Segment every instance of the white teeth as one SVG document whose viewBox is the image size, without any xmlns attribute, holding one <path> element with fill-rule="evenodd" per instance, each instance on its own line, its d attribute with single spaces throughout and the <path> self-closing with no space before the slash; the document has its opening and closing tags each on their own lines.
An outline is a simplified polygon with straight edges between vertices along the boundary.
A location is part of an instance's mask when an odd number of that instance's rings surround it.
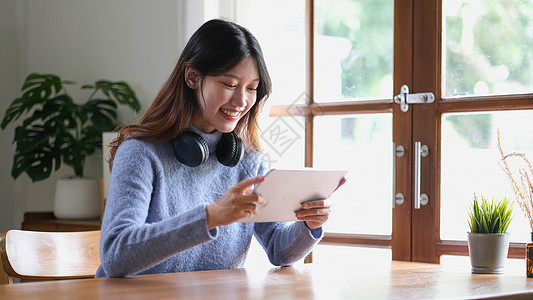
<svg viewBox="0 0 533 300">
<path fill-rule="evenodd" d="M 225 114 L 229 116 L 235 117 L 239 115 L 241 113 L 237 111 L 230 111 L 223 109 L 220 110 Z"/>
</svg>

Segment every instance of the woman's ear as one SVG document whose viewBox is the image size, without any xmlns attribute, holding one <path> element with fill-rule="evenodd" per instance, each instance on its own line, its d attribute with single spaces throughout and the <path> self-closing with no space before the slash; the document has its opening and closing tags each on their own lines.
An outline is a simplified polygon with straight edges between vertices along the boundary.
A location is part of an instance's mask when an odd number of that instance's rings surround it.
<svg viewBox="0 0 533 300">
<path fill-rule="evenodd" d="M 190 67 L 186 67 L 185 70 L 185 80 L 188 86 L 192 89 L 197 89 L 200 76 L 199 75 L 199 74 L 194 68 Z"/>
</svg>

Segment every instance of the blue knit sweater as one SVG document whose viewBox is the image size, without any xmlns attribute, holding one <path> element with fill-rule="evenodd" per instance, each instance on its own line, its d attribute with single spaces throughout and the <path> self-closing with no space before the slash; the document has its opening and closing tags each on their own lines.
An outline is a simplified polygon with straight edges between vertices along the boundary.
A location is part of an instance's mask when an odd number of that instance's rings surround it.
<svg viewBox="0 0 533 300">
<path fill-rule="evenodd" d="M 208 230 L 206 218 L 206 205 L 215 201 L 230 188 L 243 179 L 264 174 L 266 170 L 260 162 L 260 154 L 256 152 L 246 152 L 238 165 L 232 168 L 218 163 L 214 151 L 222 133 L 217 132 L 209 134 L 200 133 L 208 143 L 211 154 L 207 162 L 198 167 L 192 168 L 179 163 L 174 156 L 171 142 L 153 143 L 133 139 L 123 142 L 116 153 L 102 226 L 100 252 L 102 262 L 95 277 L 120 277 L 141 274 L 163 273 L 238 268 L 243 266 L 253 234 L 265 250 L 271 263 L 278 266 L 291 265 L 309 253 L 322 236 L 322 228 L 310 232 L 303 222 L 279 223 L 237 223 Z"/>
</svg>

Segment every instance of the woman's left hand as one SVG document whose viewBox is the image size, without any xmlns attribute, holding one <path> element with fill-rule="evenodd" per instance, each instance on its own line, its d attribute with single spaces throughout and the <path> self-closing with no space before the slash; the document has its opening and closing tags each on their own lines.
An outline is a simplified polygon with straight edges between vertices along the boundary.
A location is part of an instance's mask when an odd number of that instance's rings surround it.
<svg viewBox="0 0 533 300">
<path fill-rule="evenodd" d="M 314 200 L 305 202 L 301 205 L 303 209 L 296 212 L 296 217 L 301 221 L 305 221 L 308 228 L 312 230 L 319 228 L 328 220 L 331 209 L 331 202 L 327 199 L 322 200 Z"/>
<path fill-rule="evenodd" d="M 309 201 L 302 203 L 302 210 L 296 212 L 296 217 L 301 221 L 305 221 L 308 228 L 312 230 L 319 228 L 328 220 L 331 210 L 331 203 L 328 198 L 321 200 L 315 200 Z M 339 183 L 335 190 L 336 191 L 340 187 L 346 182 L 346 178 L 342 178 Z"/>
</svg>

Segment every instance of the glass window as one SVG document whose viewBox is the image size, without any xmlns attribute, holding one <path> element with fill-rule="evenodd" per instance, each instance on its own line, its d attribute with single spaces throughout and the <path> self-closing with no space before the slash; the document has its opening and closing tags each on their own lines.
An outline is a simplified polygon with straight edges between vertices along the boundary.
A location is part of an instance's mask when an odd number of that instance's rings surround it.
<svg viewBox="0 0 533 300">
<path fill-rule="evenodd" d="M 392 94 L 393 46 L 393 18 L 394 0 L 323 0 L 315 2 L 316 27 L 315 42 L 315 56 L 314 60 L 315 68 L 314 78 L 315 86 L 315 102 L 326 102 L 339 101 L 347 98 L 351 99 L 360 98 L 368 99 L 373 98 L 389 99 Z"/>
<path fill-rule="evenodd" d="M 443 0 L 443 23 L 442 88 L 444 97 L 472 95 L 481 95 L 529 93 L 533 91 L 533 54 L 531 50 L 533 46 L 533 2 L 520 0 Z"/>
<path fill-rule="evenodd" d="M 247 28 L 256 36 L 262 48 L 273 85 L 273 92 L 269 100 L 272 105 L 281 104 L 288 105 L 296 103 L 303 104 L 305 100 L 305 87 L 306 69 L 305 62 L 306 56 L 305 45 L 305 1 L 265 0 L 238 0 L 236 6 L 236 21 L 241 25 Z"/>
<path fill-rule="evenodd" d="M 325 230 L 329 232 L 346 233 L 377 234 L 391 234 L 392 220 L 392 114 L 369 114 L 365 115 L 321 116 L 315 117 L 314 130 L 314 157 L 313 164 L 315 168 L 330 169 L 345 169 L 349 171 L 345 185 L 332 195 L 333 207 L 331 217 L 325 225 Z"/>
<path fill-rule="evenodd" d="M 465 240 L 469 227 L 467 221 L 467 210 L 475 195 L 483 195 L 490 198 L 514 197 L 510 182 L 499 164 L 500 156 L 497 147 L 497 133 L 499 129 L 502 142 L 502 148 L 505 153 L 518 152 L 524 153 L 533 161 L 533 111 L 526 111 L 489 112 L 479 113 L 450 113 L 442 115 L 442 137 L 441 144 L 442 148 L 441 167 L 441 238 L 445 240 Z M 529 224 L 519 206 L 515 202 L 513 210 L 513 219 L 508 230 L 512 241 L 530 241 L 530 230 Z"/>
<path fill-rule="evenodd" d="M 268 169 L 275 168 L 301 168 L 305 166 L 304 134 L 304 119 L 301 117 L 273 117 L 266 120 L 261 124 L 262 132 L 260 136 L 260 140 L 263 146 L 263 158 L 267 165 Z"/>
</svg>

